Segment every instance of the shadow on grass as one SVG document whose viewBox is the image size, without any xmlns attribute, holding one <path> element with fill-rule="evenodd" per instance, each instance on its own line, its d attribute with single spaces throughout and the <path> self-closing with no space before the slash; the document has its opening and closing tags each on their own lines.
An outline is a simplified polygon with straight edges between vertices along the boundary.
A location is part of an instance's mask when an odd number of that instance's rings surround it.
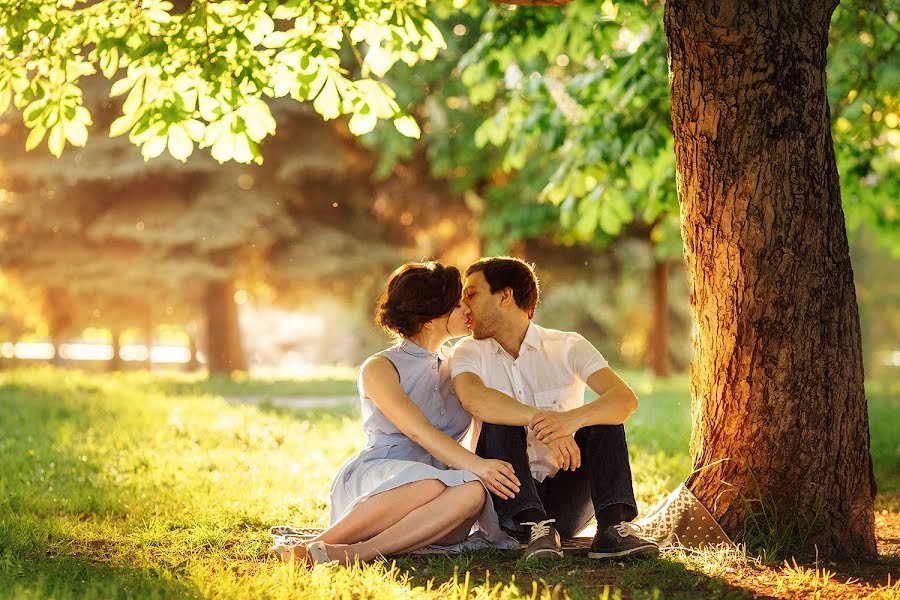
<svg viewBox="0 0 900 600">
<path fill-rule="evenodd" d="M 877 588 L 888 583 L 888 577 L 892 583 L 897 582 L 900 571 L 900 557 L 894 556 L 882 556 L 874 560 L 850 561 L 842 561 L 834 563 L 823 563 L 805 562 L 797 564 L 811 570 L 818 569 L 826 570 L 834 573 L 835 579 L 843 582 L 854 579 Z"/>
<path fill-rule="evenodd" d="M 483 550 L 454 556 L 416 556 L 402 557 L 397 560 L 398 567 L 406 571 L 415 585 L 426 586 L 430 580 L 435 587 L 456 577 L 461 579 L 467 570 L 470 574 L 470 585 L 493 585 L 514 580 L 520 591 L 528 593 L 536 586 L 537 590 L 560 588 L 574 600 L 594 598 L 603 593 L 605 588 L 622 590 L 629 597 L 654 597 L 654 590 L 659 590 L 664 598 L 682 598 L 711 597 L 731 599 L 753 598 L 753 592 L 729 583 L 722 579 L 687 569 L 684 564 L 664 557 L 630 562 L 599 561 L 579 556 L 525 562 L 516 551 Z"/>
</svg>

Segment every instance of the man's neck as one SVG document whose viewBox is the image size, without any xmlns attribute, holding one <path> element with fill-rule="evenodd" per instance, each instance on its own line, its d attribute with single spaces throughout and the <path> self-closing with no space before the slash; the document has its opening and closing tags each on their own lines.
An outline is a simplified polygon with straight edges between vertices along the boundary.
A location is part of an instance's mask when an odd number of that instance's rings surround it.
<svg viewBox="0 0 900 600">
<path fill-rule="evenodd" d="M 493 337 L 509 355 L 516 359 L 518 358 L 520 350 L 530 324 L 530 320 L 523 313 L 521 319 L 517 319 L 495 335 Z"/>
</svg>

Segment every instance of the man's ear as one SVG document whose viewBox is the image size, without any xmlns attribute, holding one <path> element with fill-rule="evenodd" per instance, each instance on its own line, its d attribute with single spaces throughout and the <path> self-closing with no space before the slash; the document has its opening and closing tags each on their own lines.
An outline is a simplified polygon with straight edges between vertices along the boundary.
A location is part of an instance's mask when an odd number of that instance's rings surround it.
<svg viewBox="0 0 900 600">
<path fill-rule="evenodd" d="M 501 306 L 508 306 L 512 303 L 514 303 L 514 296 L 512 288 L 506 288 L 501 291 L 501 300 L 500 302 Z"/>
</svg>

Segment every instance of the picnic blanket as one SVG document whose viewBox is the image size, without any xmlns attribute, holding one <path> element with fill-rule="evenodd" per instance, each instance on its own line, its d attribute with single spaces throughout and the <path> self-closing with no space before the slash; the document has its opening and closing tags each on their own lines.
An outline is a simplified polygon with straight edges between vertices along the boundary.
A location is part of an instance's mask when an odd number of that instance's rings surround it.
<svg viewBox="0 0 900 600">
<path fill-rule="evenodd" d="M 671 493 L 651 508 L 646 515 L 634 521 L 640 536 L 655 541 L 662 549 L 677 549 L 700 550 L 711 546 L 735 546 L 706 508 L 702 505 L 688 488 L 682 483 Z M 277 525 L 269 529 L 275 545 L 299 545 L 318 535 L 325 530 L 318 528 L 296 528 L 285 525 Z M 428 546 L 412 553 L 414 554 L 443 554 L 490 547 L 490 543 L 476 532 L 463 543 L 452 546 Z M 587 551 L 591 538 L 586 537 L 563 540 L 563 551 L 576 554 Z"/>
</svg>

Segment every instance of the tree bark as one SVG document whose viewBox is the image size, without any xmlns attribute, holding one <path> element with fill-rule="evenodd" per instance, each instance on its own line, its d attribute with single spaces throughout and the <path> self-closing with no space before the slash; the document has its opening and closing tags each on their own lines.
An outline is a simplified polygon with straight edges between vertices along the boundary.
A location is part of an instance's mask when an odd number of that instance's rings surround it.
<svg viewBox="0 0 900 600">
<path fill-rule="evenodd" d="M 231 281 L 213 282 L 207 284 L 205 301 L 206 305 L 207 336 L 207 365 L 210 374 L 230 375 L 232 371 L 245 371 L 247 366 L 241 344 L 236 305 L 234 301 L 234 286 Z"/>
<path fill-rule="evenodd" d="M 667 377 L 671 374 L 669 356 L 669 332 L 668 313 L 669 309 L 668 296 L 668 263 L 664 260 L 654 259 L 653 270 L 653 313 L 649 338 L 650 363 L 655 377 Z"/>
<path fill-rule="evenodd" d="M 820 555 L 864 557 L 875 555 L 872 478 L 859 320 L 830 127 L 825 75 L 829 21 L 837 2 L 789 0 L 762 2 L 668 0 L 665 7 L 679 201 L 696 328 L 691 378 L 694 423 L 691 447 L 695 471 L 687 485 L 731 535 L 753 534 L 752 513 L 808 551 L 817 545 Z"/>
</svg>

